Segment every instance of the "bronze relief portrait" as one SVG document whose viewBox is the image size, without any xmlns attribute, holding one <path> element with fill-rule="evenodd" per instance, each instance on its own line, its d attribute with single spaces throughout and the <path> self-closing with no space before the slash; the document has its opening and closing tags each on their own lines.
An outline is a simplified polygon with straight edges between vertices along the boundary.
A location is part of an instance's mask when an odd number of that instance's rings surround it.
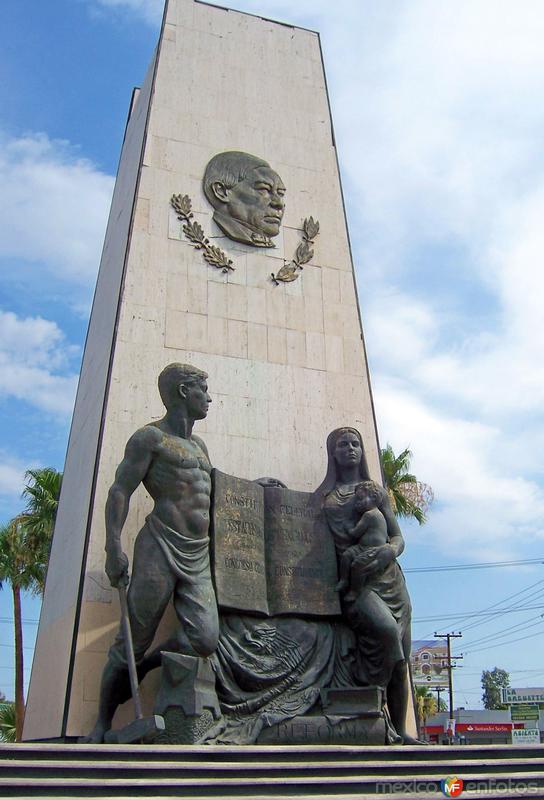
<svg viewBox="0 0 544 800">
<path fill-rule="evenodd" d="M 257 247 L 270 248 L 275 246 L 272 240 L 280 231 L 285 205 L 284 197 L 286 189 L 280 177 L 265 160 L 243 152 L 235 151 L 227 151 L 216 155 L 208 162 L 203 179 L 203 189 L 206 197 L 214 209 L 213 219 L 224 233 L 232 240 Z"/>
</svg>

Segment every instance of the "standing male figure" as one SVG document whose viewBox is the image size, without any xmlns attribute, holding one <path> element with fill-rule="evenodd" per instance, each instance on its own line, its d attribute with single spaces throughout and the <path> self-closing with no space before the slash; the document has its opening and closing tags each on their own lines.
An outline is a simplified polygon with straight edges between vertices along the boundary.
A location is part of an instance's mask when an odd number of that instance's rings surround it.
<svg viewBox="0 0 544 800">
<path fill-rule="evenodd" d="M 206 417 L 210 401 L 205 372 L 189 365 L 175 363 L 167 366 L 158 378 L 159 391 L 167 411 L 164 417 L 137 430 L 128 441 L 123 460 L 117 470 L 106 504 L 106 572 L 113 587 L 128 583 L 128 559 L 122 549 L 120 537 L 133 493 L 141 482 L 154 500 L 154 506 L 135 542 L 132 574 L 128 591 L 128 605 L 135 655 L 140 680 L 148 670 L 160 664 L 160 651 L 167 649 L 194 656 L 208 657 L 216 649 L 219 631 L 217 605 L 211 578 L 209 551 L 209 520 L 211 481 L 211 467 L 206 447 L 200 438 L 192 434 L 194 421 Z M 98 720 L 86 742 L 101 742 L 109 729 L 117 706 L 129 698 L 129 683 L 124 641 L 121 631 L 110 649 L 102 677 Z M 171 596 L 180 625 L 174 638 L 145 657 Z"/>
</svg>

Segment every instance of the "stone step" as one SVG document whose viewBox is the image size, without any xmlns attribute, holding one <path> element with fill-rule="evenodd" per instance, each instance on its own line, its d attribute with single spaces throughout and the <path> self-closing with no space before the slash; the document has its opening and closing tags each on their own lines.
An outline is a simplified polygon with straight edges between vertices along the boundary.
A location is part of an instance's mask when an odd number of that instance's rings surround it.
<svg viewBox="0 0 544 800">
<path fill-rule="evenodd" d="M 145 797 L 146 795 L 132 793 L 106 794 L 93 792 L 87 793 L 68 791 L 66 787 L 59 786 L 51 793 L 38 792 L 36 787 L 14 793 L 5 794 L 0 787 L 0 797 L 16 797 L 20 800 L 34 800 L 41 797 L 53 797 L 65 800 L 79 800 L 84 797 L 93 800 L 102 800 L 109 797 L 119 800 L 133 800 L 137 797 Z M 429 800 L 443 799 L 444 795 L 440 788 L 440 781 L 435 779 L 419 792 L 412 784 L 407 789 L 401 785 L 394 792 L 384 791 L 352 794 L 341 793 L 341 800 L 360 800 L 364 798 L 376 797 L 382 800 L 409 800 L 415 796 Z M 509 788 L 506 781 L 503 786 L 498 783 L 495 788 L 464 790 L 462 794 L 462 800 L 480 800 L 484 797 L 488 800 L 518 800 L 523 797 L 542 799 L 544 795 L 541 789 L 533 788 L 529 783 L 525 787 L 515 784 Z M 339 800 L 339 795 L 332 794 L 323 786 L 323 792 L 315 794 L 296 794 L 297 800 Z M 156 793 L 147 796 L 160 800 L 174 796 L 189 800 L 202 800 L 202 795 L 179 793 L 179 790 L 173 794 Z M 271 795 L 257 794 L 253 793 L 250 800 L 271 800 Z M 232 795 L 213 795 L 218 800 L 231 800 Z M 285 795 L 276 795 L 276 800 L 284 800 Z"/>
<path fill-rule="evenodd" d="M 66 744 L 22 744 L 0 746 L 0 797 L 29 798 L 127 798 L 152 797 L 156 799 L 182 796 L 185 800 L 250 798 L 254 800 L 285 800 L 294 796 L 301 800 L 353 800 L 370 796 L 389 797 L 442 797 L 440 780 L 449 775 L 460 776 L 468 785 L 461 797 L 507 798 L 525 796 L 544 797 L 544 748 L 533 746 L 514 748 L 506 746 L 424 747 L 288 746 L 213 747 L 191 746 L 101 746 Z"/>
<path fill-rule="evenodd" d="M 318 771 L 321 778 L 343 779 L 344 777 L 365 775 L 386 776 L 409 770 L 412 775 L 429 774 L 430 765 L 427 760 L 415 759 L 409 762 L 397 760 L 383 761 L 368 760 L 364 762 L 349 760 L 319 763 L 312 761 L 296 763 L 285 761 L 270 763 L 256 761 L 252 763 L 227 762 L 187 764 L 179 760 L 163 760 L 156 762 L 136 761 L 130 764 L 125 761 L 107 760 L 88 761 L 62 760 L 56 759 L 32 761 L 15 759 L 0 761 L 0 778 L 5 779 L 19 776 L 24 772 L 27 777 L 44 778 L 54 773 L 65 778 L 76 777 L 80 778 L 89 777 L 96 779 L 104 777 L 148 778 L 152 776 L 184 779 L 195 778 L 212 774 L 216 780 L 232 777 L 257 778 L 264 776 L 290 778 Z M 538 758 L 497 758 L 492 761 L 475 763 L 473 759 L 445 759 L 432 762 L 432 773 L 446 775 L 453 770 L 474 774 L 487 773 L 491 771 L 507 774 L 512 771 L 530 773 L 544 773 L 544 754 Z"/>
<path fill-rule="evenodd" d="M 471 745 L 461 746 L 433 745 L 425 746 L 417 745 L 398 747 L 342 745 L 258 745 L 236 746 L 216 745 L 212 746 L 190 745 L 102 745 L 62 744 L 56 743 L 22 743 L 14 745 L 0 744 L 0 760 L 13 757 L 32 760 L 59 758 L 59 752 L 63 760 L 122 761 L 133 763 L 136 747 L 140 758 L 148 762 L 179 759 L 186 763 L 231 761 L 237 763 L 253 762 L 260 756 L 268 763 L 287 761 L 291 763 L 318 760 L 322 763 L 345 759 L 365 762 L 370 758 L 375 761 L 387 761 L 394 760 L 410 762 L 415 758 L 423 759 L 429 762 L 460 759 L 478 761 L 493 760 L 502 756 L 514 759 L 538 757 L 544 750 L 541 745 L 512 746 L 508 745 Z"/>
<path fill-rule="evenodd" d="M 542 800 L 543 795 L 540 790 L 534 791 L 530 789 L 526 792 L 514 788 L 511 790 L 500 788 L 496 790 L 486 790 L 484 795 L 481 790 L 463 791 L 462 800 L 490 800 L 519 800 L 524 797 L 530 797 Z M 359 800 L 363 797 L 369 798 L 374 796 L 383 800 L 409 800 L 416 797 L 425 798 L 429 800 L 443 800 L 444 796 L 439 783 L 435 783 L 436 790 L 429 790 L 424 793 L 417 793 L 410 789 L 408 794 L 403 794 L 401 789 L 392 793 L 386 792 L 372 793 L 364 795 L 358 794 L 342 794 L 342 800 Z M 33 800 L 39 797 L 60 797 L 64 800 L 77 800 L 84 796 L 93 800 L 103 800 L 104 795 L 90 794 L 71 794 L 63 791 L 59 796 L 59 793 L 50 795 L 37 794 L 33 792 L 8 796 L 15 796 L 20 800 Z M 338 800 L 338 797 L 327 793 L 305 795 L 297 794 L 297 800 L 331 800 L 331 797 Z M 115 794 L 115 800 L 134 800 L 135 794 Z M 185 800 L 202 800 L 202 796 L 182 794 L 173 796 L 181 797 Z M 270 800 L 270 796 L 252 794 L 250 800 Z M 164 800 L 172 795 L 153 794 L 155 800 Z M 229 796 L 221 798 L 217 800 L 231 800 Z M 275 800 L 283 800 L 283 796 Z M 0 797 L 9 795 L 3 795 L 0 791 Z"/>
<path fill-rule="evenodd" d="M 237 778 L 217 780 L 213 778 L 175 780 L 152 777 L 148 779 L 108 779 L 96 780 L 52 777 L 48 779 L 16 778 L 0 781 L 0 796 L 19 797 L 66 797 L 67 793 L 75 797 L 116 798 L 120 796 L 165 798 L 174 797 L 254 798 L 257 794 L 265 799 L 299 797 L 303 794 L 314 800 L 321 797 L 345 798 L 349 796 L 357 798 L 373 795 L 393 794 L 398 789 L 396 796 L 409 797 L 415 788 L 415 795 L 432 796 L 435 786 L 440 792 L 440 777 L 430 774 L 419 776 L 415 779 L 411 773 L 399 773 L 393 779 L 385 780 L 380 776 L 362 776 L 324 782 L 320 776 L 306 776 L 302 778 Z M 543 796 L 544 784 L 544 775 L 528 775 L 523 772 L 510 773 L 499 779 L 496 774 L 488 773 L 482 775 L 466 774 L 462 776 L 465 783 L 474 782 L 481 794 L 488 787 L 497 787 L 497 796 L 504 796 L 502 784 L 519 797 L 522 789 L 531 788 L 533 796 Z M 487 790 L 485 796 L 490 796 Z"/>
</svg>

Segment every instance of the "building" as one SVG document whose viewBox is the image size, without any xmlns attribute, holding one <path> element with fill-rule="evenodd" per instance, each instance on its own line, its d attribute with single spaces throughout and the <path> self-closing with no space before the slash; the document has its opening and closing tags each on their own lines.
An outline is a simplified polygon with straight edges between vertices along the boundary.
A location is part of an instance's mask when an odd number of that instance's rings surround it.
<svg viewBox="0 0 544 800">
<path fill-rule="evenodd" d="M 454 711 L 455 727 L 455 733 L 454 740 L 455 744 L 512 744 L 512 729 L 527 729 L 535 727 L 535 722 L 528 721 L 522 722 L 512 722 L 509 708 L 505 710 L 474 710 L 459 708 Z M 427 719 L 424 730 L 426 740 L 432 743 L 441 744 L 448 744 L 448 736 L 446 732 L 448 726 L 449 712 L 442 712 Z M 538 725 L 540 732 L 540 739 L 543 743 L 544 713 L 541 709 Z"/>
</svg>

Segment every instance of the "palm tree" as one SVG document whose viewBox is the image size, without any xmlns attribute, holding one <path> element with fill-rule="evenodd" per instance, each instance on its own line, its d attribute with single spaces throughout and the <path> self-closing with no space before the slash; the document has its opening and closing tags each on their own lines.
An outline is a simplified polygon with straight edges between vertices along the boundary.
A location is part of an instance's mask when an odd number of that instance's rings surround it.
<svg viewBox="0 0 544 800">
<path fill-rule="evenodd" d="M 15 691 L 16 731 L 17 741 L 21 738 L 24 715 L 24 696 L 23 677 L 24 673 L 21 598 L 22 591 L 40 592 L 45 578 L 45 562 L 36 560 L 32 550 L 29 546 L 28 535 L 20 515 L 0 528 L 0 589 L 3 581 L 9 583 L 12 589 L 14 613 L 15 659 Z"/>
<path fill-rule="evenodd" d="M 420 725 L 420 729 L 425 730 L 427 718 L 436 714 L 438 710 L 438 706 L 436 698 L 431 693 L 426 686 L 415 686 L 415 698 L 418 717 Z"/>
<path fill-rule="evenodd" d="M 381 450 L 381 459 L 385 485 L 388 492 L 394 513 L 400 517 L 414 517 L 420 525 L 426 523 L 426 515 L 434 499 L 433 489 L 427 484 L 418 481 L 415 475 L 409 473 L 410 463 L 412 452 L 407 448 L 396 457 L 391 445 L 387 444 L 385 448 Z"/>
<path fill-rule="evenodd" d="M 24 714 L 24 689 L 23 678 L 24 674 L 21 596 L 22 592 L 43 593 L 48 559 L 62 480 L 62 474 L 51 468 L 28 470 L 25 476 L 27 482 L 22 494 L 27 500 L 25 511 L 0 528 L 0 589 L 4 580 L 10 584 L 13 596 L 15 649 L 15 700 L 16 734 L 17 741 L 21 739 Z"/>
</svg>

